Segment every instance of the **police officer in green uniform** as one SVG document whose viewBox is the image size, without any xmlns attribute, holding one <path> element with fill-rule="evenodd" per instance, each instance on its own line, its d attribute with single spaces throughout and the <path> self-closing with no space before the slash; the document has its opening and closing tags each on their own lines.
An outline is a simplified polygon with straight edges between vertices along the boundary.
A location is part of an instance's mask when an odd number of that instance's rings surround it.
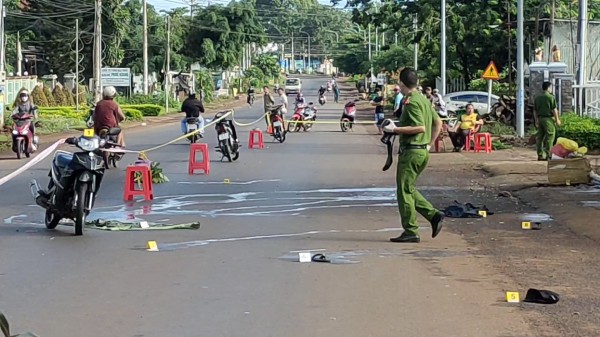
<svg viewBox="0 0 600 337">
<path fill-rule="evenodd" d="M 558 113 L 557 105 L 555 97 L 552 94 L 552 86 L 551 82 L 544 82 L 542 86 L 543 93 L 536 98 L 534 104 L 534 115 L 535 125 L 538 129 L 536 139 L 536 143 L 538 158 L 539 161 L 544 161 L 550 159 L 551 155 L 551 149 L 554 143 L 556 132 L 556 126 L 561 126 L 561 122 Z"/>
<path fill-rule="evenodd" d="M 400 88 L 405 98 L 403 110 L 398 127 L 390 120 L 384 128 L 384 132 L 399 134 L 400 144 L 396 177 L 398 207 L 404 232 L 398 237 L 389 239 L 393 242 L 410 243 L 420 243 L 417 220 L 417 212 L 427 219 L 432 227 L 432 237 L 435 238 L 441 230 L 444 214 L 433 207 L 415 188 L 416 181 L 427 165 L 429 157 L 429 150 L 442 129 L 442 122 L 438 115 L 433 109 L 430 101 L 417 90 L 418 78 L 416 71 L 410 68 L 404 68 L 400 74 Z"/>
</svg>

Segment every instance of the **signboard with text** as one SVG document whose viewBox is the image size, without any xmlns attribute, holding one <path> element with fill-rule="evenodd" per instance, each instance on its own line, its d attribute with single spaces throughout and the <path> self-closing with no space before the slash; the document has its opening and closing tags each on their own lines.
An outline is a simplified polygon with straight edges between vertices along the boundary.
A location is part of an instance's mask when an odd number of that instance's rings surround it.
<svg viewBox="0 0 600 337">
<path fill-rule="evenodd" d="M 130 87 L 131 83 L 131 75 L 130 68 L 102 68 L 101 76 L 102 82 L 102 86 Z"/>
</svg>

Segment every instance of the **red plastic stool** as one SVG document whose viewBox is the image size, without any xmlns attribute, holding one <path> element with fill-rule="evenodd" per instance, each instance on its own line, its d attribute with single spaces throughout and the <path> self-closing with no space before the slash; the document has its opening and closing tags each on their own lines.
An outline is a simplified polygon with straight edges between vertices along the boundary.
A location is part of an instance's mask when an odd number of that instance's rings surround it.
<svg viewBox="0 0 600 337">
<path fill-rule="evenodd" d="M 255 129 L 250 131 L 249 142 L 249 146 L 247 146 L 251 149 L 255 147 L 255 146 L 260 149 L 264 149 L 263 135 L 262 131 L 259 129 Z M 255 135 L 258 135 L 257 139 L 256 140 Z"/>
<path fill-rule="evenodd" d="M 188 170 L 188 175 L 193 175 L 195 170 L 203 170 L 205 175 L 209 175 L 210 171 L 210 162 L 209 155 L 208 144 L 201 144 L 195 143 L 190 145 L 190 152 Z M 196 159 L 196 152 L 202 152 L 202 161 L 197 163 Z"/>
<path fill-rule="evenodd" d="M 153 200 L 153 195 L 152 178 L 151 171 L 149 163 L 142 163 L 138 164 L 127 166 L 126 175 L 124 195 L 124 201 L 132 201 L 135 195 L 143 195 L 145 201 Z M 135 176 L 137 172 L 140 172 L 142 176 L 142 190 L 135 190 Z"/>
<path fill-rule="evenodd" d="M 474 152 L 477 152 L 484 151 L 487 153 L 491 153 L 492 151 L 492 147 L 491 134 L 489 133 L 479 133 L 475 134 L 474 142 L 475 144 L 474 148 Z M 481 144 L 483 140 L 484 145 L 481 145 Z"/>
</svg>

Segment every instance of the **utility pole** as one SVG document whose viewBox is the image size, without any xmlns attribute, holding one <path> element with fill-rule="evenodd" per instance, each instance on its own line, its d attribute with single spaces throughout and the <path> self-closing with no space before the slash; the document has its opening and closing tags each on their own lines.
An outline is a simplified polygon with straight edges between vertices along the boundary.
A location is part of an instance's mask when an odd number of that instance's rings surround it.
<svg viewBox="0 0 600 337">
<path fill-rule="evenodd" d="M 399 44 L 398 43 L 398 33 L 395 33 L 394 40 L 395 45 Z"/>
<path fill-rule="evenodd" d="M 556 3 L 555 0 L 552 0 L 551 5 L 550 31 L 549 43 L 547 55 L 548 63 L 550 63 L 552 59 L 552 54 L 553 54 L 552 50 L 553 44 L 553 36 L 555 20 Z"/>
<path fill-rule="evenodd" d="M 0 72 L 4 73 L 5 69 L 5 8 L 3 2 L 3 0 L 0 0 L 0 14 L 1 12 L 0 19 L 0 49 L 1 47 L 0 56 Z"/>
<path fill-rule="evenodd" d="M 5 65 L 4 61 L 5 49 L 5 33 L 4 35 L 5 27 L 4 23 L 5 13 L 5 9 L 3 4 L 3 0 L 0 0 L 0 128 L 4 127 L 5 96 L 6 78 Z"/>
<path fill-rule="evenodd" d="M 22 76 L 22 53 L 20 41 L 20 33 L 21 32 L 17 31 L 17 39 L 16 43 L 17 57 L 17 76 Z"/>
<path fill-rule="evenodd" d="M 441 95 L 444 96 L 446 95 L 446 87 L 447 83 L 446 74 L 446 0 L 442 0 L 441 3 L 441 78 L 442 86 L 440 90 Z"/>
<path fill-rule="evenodd" d="M 147 0 L 143 0 L 143 94 L 148 96 L 148 32 L 147 11 Z"/>
<path fill-rule="evenodd" d="M 525 93 L 524 82 L 524 0 L 517 0 L 517 117 L 517 131 L 518 137 L 524 137 L 524 112 L 525 102 L 524 91 Z"/>
<path fill-rule="evenodd" d="M 102 78 L 101 80 L 102 66 L 101 54 L 102 44 L 102 31 L 101 27 L 102 11 L 102 0 L 96 0 L 95 3 L 96 6 L 95 11 L 95 27 L 94 50 L 94 77 L 95 81 L 94 85 L 95 89 L 95 101 L 97 102 L 102 99 Z"/>
<path fill-rule="evenodd" d="M 418 18 L 416 13 L 413 18 L 413 31 L 414 59 L 414 68 L 416 72 L 418 69 L 418 54 L 419 44 L 417 40 L 416 41 L 416 37 L 418 26 Z"/>
<path fill-rule="evenodd" d="M 195 4 L 195 0 L 191 0 L 190 3 L 190 18 L 193 19 L 193 9 Z"/>
<path fill-rule="evenodd" d="M 76 46 L 75 50 L 76 62 L 75 60 L 76 65 L 75 88 L 75 95 L 76 111 L 79 111 L 79 61 L 80 63 L 79 56 L 79 19 L 76 19 L 76 23 L 75 28 L 76 32 L 75 37 L 75 42 Z"/>
<path fill-rule="evenodd" d="M 295 71 L 295 61 L 294 44 L 294 36 L 292 31 L 291 36 L 291 62 L 290 69 L 293 71 Z"/>
<path fill-rule="evenodd" d="M 507 25 L 508 33 L 508 76 L 509 86 L 512 85 L 512 35 L 511 30 L 512 26 L 511 19 L 511 12 L 512 8 L 510 0 L 506 0 L 507 8 L 507 13 L 508 23 Z"/>
<path fill-rule="evenodd" d="M 578 47 L 579 51 L 578 83 L 579 89 L 578 98 L 578 102 L 579 114 L 582 115 L 585 113 L 585 102 L 584 95 L 585 91 L 584 86 L 587 82 L 586 73 L 586 54 L 588 19 L 588 0 L 580 0 L 579 7 L 579 43 Z"/>
<path fill-rule="evenodd" d="M 167 40 L 166 55 L 165 78 L 165 110 L 168 114 L 169 110 L 169 106 L 170 86 L 170 78 L 169 74 L 170 70 L 170 57 L 171 47 L 170 43 L 171 27 L 171 19 L 170 14 L 167 18 Z"/>
</svg>

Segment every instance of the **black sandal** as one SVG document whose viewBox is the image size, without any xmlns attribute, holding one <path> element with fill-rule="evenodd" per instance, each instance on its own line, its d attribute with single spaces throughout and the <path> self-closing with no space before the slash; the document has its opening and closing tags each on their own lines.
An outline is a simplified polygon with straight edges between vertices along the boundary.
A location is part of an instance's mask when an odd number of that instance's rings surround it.
<svg viewBox="0 0 600 337">
<path fill-rule="evenodd" d="M 325 255 L 321 254 L 316 254 L 312 257 L 312 261 L 315 262 L 327 262 L 327 263 L 331 262 L 331 261 L 327 259 Z"/>
</svg>

